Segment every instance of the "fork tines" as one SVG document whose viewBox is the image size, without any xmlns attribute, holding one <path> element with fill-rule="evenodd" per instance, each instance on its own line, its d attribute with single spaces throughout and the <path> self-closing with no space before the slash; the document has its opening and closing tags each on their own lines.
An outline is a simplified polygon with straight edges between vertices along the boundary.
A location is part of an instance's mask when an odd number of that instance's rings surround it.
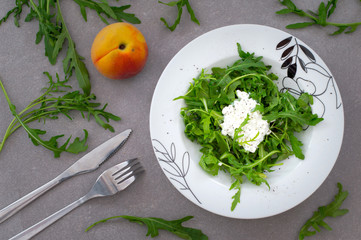
<svg viewBox="0 0 361 240">
<path fill-rule="evenodd" d="M 120 164 L 119 164 L 112 169 L 112 173 L 111 175 L 116 183 L 119 184 L 133 177 L 135 178 L 136 177 L 144 171 L 144 169 L 141 165 L 139 161 L 135 158 L 124 162 Z"/>
</svg>

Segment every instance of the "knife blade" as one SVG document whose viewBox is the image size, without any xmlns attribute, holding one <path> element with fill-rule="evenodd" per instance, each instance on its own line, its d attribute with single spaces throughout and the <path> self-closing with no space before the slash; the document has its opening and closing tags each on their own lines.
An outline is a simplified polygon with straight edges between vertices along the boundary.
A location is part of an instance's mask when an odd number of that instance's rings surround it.
<svg viewBox="0 0 361 240">
<path fill-rule="evenodd" d="M 124 144 L 132 131 L 131 129 L 128 129 L 108 140 L 97 147 L 85 155 L 63 172 L 55 178 L 42 186 L 26 195 L 8 206 L 0 210 L 0 223 L 1 223 L 19 211 L 40 196 L 58 184 L 71 177 L 77 175 L 90 172 L 96 169 L 104 162 L 113 156 Z"/>
<path fill-rule="evenodd" d="M 110 139 L 91 151 L 81 158 L 66 170 L 63 172 L 65 179 L 67 174 L 72 176 L 93 171 L 98 168 L 101 164 L 113 156 L 124 144 L 128 138 L 131 132 L 131 129 L 128 129 Z"/>
</svg>

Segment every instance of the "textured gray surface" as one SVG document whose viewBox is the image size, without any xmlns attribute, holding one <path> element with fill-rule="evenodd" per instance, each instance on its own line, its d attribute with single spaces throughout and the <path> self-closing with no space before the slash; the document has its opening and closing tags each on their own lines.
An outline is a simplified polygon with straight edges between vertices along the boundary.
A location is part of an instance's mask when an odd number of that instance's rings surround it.
<svg viewBox="0 0 361 240">
<path fill-rule="evenodd" d="M 114 81 L 103 78 L 93 67 L 90 58 L 90 48 L 95 35 L 104 25 L 93 11 L 88 11 L 88 22 L 84 22 L 75 3 L 70 0 L 63 0 L 62 5 L 63 13 L 79 52 L 84 57 L 90 73 L 93 91 L 102 103 L 108 102 L 110 111 L 121 116 L 123 120 L 113 124 L 117 133 L 129 127 L 135 131 L 121 151 L 95 172 L 76 177 L 61 184 L 0 225 L 0 239 L 7 239 L 39 221 L 85 194 L 102 171 L 122 160 L 137 157 L 142 161 L 146 169 L 146 174 L 124 193 L 111 197 L 93 200 L 75 210 L 38 235 L 33 239 L 146 239 L 144 227 L 125 221 L 112 222 L 98 227 L 87 233 L 83 232 L 85 228 L 95 221 L 115 215 L 132 215 L 162 217 L 168 219 L 180 218 L 190 214 L 196 217 L 185 225 L 202 229 L 212 239 L 297 239 L 298 230 L 318 206 L 328 203 L 337 191 L 336 183 L 341 182 L 350 194 L 343 206 L 351 212 L 340 218 L 328 220 L 334 231 L 323 231 L 312 239 L 361 239 L 361 211 L 360 202 L 361 170 L 359 148 L 361 108 L 361 58 L 361 29 L 350 35 L 328 36 L 333 29 L 329 28 L 312 27 L 302 30 L 285 30 L 284 25 L 300 20 L 296 15 L 278 16 L 274 13 L 282 7 L 277 1 L 235 1 L 190 1 L 201 24 L 197 25 L 190 21 L 188 14 L 185 10 L 181 22 L 174 32 L 169 32 L 158 19 L 163 16 L 171 20 L 175 17 L 176 11 L 155 1 L 137 0 L 121 2 L 133 4 L 129 11 L 134 13 L 143 21 L 138 27 L 146 37 L 149 49 L 149 59 L 144 70 L 134 78 L 122 81 Z M 284 30 L 301 39 L 320 55 L 334 75 L 341 93 L 345 112 L 345 128 L 343 144 L 337 161 L 328 178 L 314 194 L 295 208 L 273 217 L 255 220 L 240 220 L 221 217 L 201 209 L 183 197 L 172 185 L 163 174 L 154 155 L 149 134 L 149 111 L 153 92 L 162 71 L 174 55 L 191 40 L 204 33 L 219 27 L 243 23 L 263 24 Z M 43 71 L 63 73 L 61 63 L 51 66 L 45 57 L 43 43 L 34 45 L 37 22 L 24 23 L 24 14 L 17 29 L 11 19 L 0 26 L 0 75 L 14 104 L 20 109 L 37 96 L 45 83 Z M 40 147 L 34 147 L 23 130 L 19 130 L 9 138 L 4 149 L 0 154 L 0 209 L 50 180 L 69 166 L 82 155 L 63 154 L 60 159 L 54 159 L 51 153 Z M 46 128 L 52 133 L 81 134 L 83 128 L 89 129 L 90 137 L 88 142 L 90 150 L 114 135 L 102 129 L 93 122 L 86 122 L 78 115 L 72 122 L 64 119 L 46 123 Z M 358 0 L 340 1 L 332 20 L 344 22 L 360 19 L 361 5 Z M 0 132 L 2 136 L 12 118 L 2 93 L 0 93 Z M 13 7 L 13 1 L 0 1 L 0 17 Z M 298 5 L 310 9 L 316 9 L 320 0 L 307 1 L 297 1 Z M 157 239 L 179 239 L 162 231 Z M 77 86 L 74 78 L 73 87 Z"/>
</svg>

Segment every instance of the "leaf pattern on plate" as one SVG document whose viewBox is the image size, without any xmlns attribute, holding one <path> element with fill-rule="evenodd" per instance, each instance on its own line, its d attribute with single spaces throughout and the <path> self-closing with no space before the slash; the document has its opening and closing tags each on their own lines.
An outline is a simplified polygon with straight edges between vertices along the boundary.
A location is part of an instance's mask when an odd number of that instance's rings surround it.
<svg viewBox="0 0 361 240">
<path fill-rule="evenodd" d="M 307 69 L 304 61 L 300 58 L 298 58 L 298 60 L 302 69 L 307 73 L 308 70 Z"/>
<path fill-rule="evenodd" d="M 294 89 L 298 89 L 298 87 L 297 82 L 293 79 L 288 77 L 284 77 L 282 81 L 282 91 L 289 90 L 287 91 Z"/>
<path fill-rule="evenodd" d="M 340 108 L 342 104 L 340 101 L 339 94 L 336 88 L 333 77 L 321 64 L 317 63 L 315 56 L 308 48 L 301 44 L 299 44 L 297 38 L 290 36 L 280 41 L 276 46 L 276 51 L 287 48 L 281 52 L 280 60 L 283 61 L 281 68 L 287 70 L 287 76 L 283 78 L 281 91 L 288 91 L 294 95 L 300 95 L 305 92 L 313 96 L 314 100 L 314 108 L 319 109 L 317 112 L 320 118 L 324 116 L 326 109 L 325 104 L 322 100 L 326 92 L 334 93 L 336 109 Z M 299 76 L 298 71 L 303 71 L 306 75 L 311 75 L 313 79 Z"/>
<path fill-rule="evenodd" d="M 190 164 L 190 157 L 189 152 L 185 152 L 183 155 L 182 162 L 182 168 L 184 175 L 187 175 L 189 170 Z"/>
<path fill-rule="evenodd" d="M 285 47 L 291 42 L 292 38 L 292 37 L 292 36 L 285 39 L 278 43 L 278 45 L 276 47 L 277 50 L 279 50 Z"/>
<path fill-rule="evenodd" d="M 283 60 L 287 58 L 292 52 L 295 46 L 292 46 L 288 48 L 283 52 L 281 56 L 281 60 Z"/>
<path fill-rule="evenodd" d="M 291 64 L 288 66 L 287 75 L 289 78 L 294 78 L 297 72 L 297 65 L 298 64 L 294 63 L 292 64 Z"/>
<path fill-rule="evenodd" d="M 306 92 L 310 94 L 311 95 L 315 95 L 317 89 L 316 88 L 315 84 L 310 80 L 309 80 L 299 77 L 296 81 L 297 85 L 301 92 Z"/>
<path fill-rule="evenodd" d="M 300 45 L 299 46 L 301 49 L 309 59 L 313 62 L 314 62 L 316 61 L 314 55 L 311 53 L 312 52 L 305 47 L 306 46 Z"/>
<path fill-rule="evenodd" d="M 190 157 L 189 152 L 184 152 L 180 163 L 178 164 L 175 144 L 172 141 L 169 152 L 166 147 L 157 139 L 153 139 L 153 147 L 157 157 L 158 161 L 160 162 L 163 169 L 169 175 L 169 179 L 179 186 L 179 190 L 189 191 L 199 204 L 202 204 L 192 191 L 188 184 L 186 177 L 189 171 L 190 165 Z"/>
<path fill-rule="evenodd" d="M 287 69 L 289 67 L 293 60 L 293 57 L 289 57 L 291 58 L 286 59 L 281 66 L 282 69 Z"/>
</svg>

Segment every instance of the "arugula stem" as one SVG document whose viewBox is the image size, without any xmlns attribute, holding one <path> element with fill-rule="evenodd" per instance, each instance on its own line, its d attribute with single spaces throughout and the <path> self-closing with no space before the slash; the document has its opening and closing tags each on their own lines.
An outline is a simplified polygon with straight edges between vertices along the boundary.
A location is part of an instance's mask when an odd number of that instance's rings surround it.
<svg viewBox="0 0 361 240">
<path fill-rule="evenodd" d="M 30 115 L 30 116 L 38 111 L 38 109 L 36 109 L 22 116 L 21 117 L 24 123 L 29 123 L 36 120 L 41 118 L 44 116 L 50 115 L 61 112 L 60 109 L 75 110 L 79 110 L 79 109 L 75 107 L 57 106 L 57 110 L 58 109 L 60 110 L 46 111 L 44 112 L 35 116 L 30 117 L 24 120 L 23 119 Z M 21 125 L 17 125 L 15 126 L 16 122 L 13 126 L 11 131 L 9 135 L 10 135 L 18 129 Z M 42 110 L 51 109 L 55 107 L 53 106 L 50 106 L 46 107 L 40 109 Z M 15 117 L 10 125 L 17 119 Z M 20 114 L 19 115 L 20 117 Z"/>
<path fill-rule="evenodd" d="M 47 1 L 47 6 L 46 11 L 49 15 L 50 11 L 50 1 L 49 0 L 45 0 Z"/>
<path fill-rule="evenodd" d="M 361 22 L 349 23 L 338 23 L 330 22 L 326 22 L 325 25 L 329 25 L 338 27 L 342 27 L 355 26 L 361 25 Z"/>
<path fill-rule="evenodd" d="M 201 112 L 209 115 L 209 112 L 206 111 L 202 109 L 192 109 L 187 112 Z"/>
<path fill-rule="evenodd" d="M 258 160 L 257 160 L 253 163 L 245 166 L 244 168 L 252 168 L 256 166 L 261 163 L 269 157 L 275 154 L 281 152 L 277 150 L 275 150 L 271 152 L 266 155 L 262 158 Z M 238 169 L 230 165 L 225 163 L 225 162 L 218 160 L 221 164 L 226 166 L 227 167 L 231 169 L 237 170 Z M 245 174 L 244 172 L 241 173 Z"/>
<path fill-rule="evenodd" d="M 257 76 L 257 74 L 246 74 L 235 78 L 227 84 L 224 88 L 225 92 L 231 84 L 239 80 L 246 78 L 250 76 Z M 228 75 L 226 73 L 225 77 L 226 75 L 228 76 L 231 72 L 229 72 Z"/>
<path fill-rule="evenodd" d="M 32 122 L 45 116 L 48 116 L 61 112 L 61 109 L 74 110 L 80 110 L 79 108 L 73 107 L 61 106 L 54 106 L 54 104 L 41 108 L 42 111 L 49 109 L 55 108 L 56 107 L 57 110 L 50 111 L 46 111 L 40 114 L 33 116 L 31 116 L 39 110 L 40 109 L 36 109 L 27 113 L 23 115 L 22 114 L 33 107 L 43 102 L 57 100 L 57 98 L 51 98 L 49 99 L 45 99 L 36 103 L 37 104 L 30 105 L 23 110 L 23 111 L 18 114 L 19 116 L 25 124 Z M 5 140 L 14 132 L 20 127 L 23 125 L 19 124 L 18 123 L 17 118 L 13 118 L 13 119 L 9 125 L 4 137 Z M 25 117 L 30 116 L 32 117 L 27 118 Z M 83 109 L 85 111 L 89 109 Z M 4 140 L 1 144 L 3 145 Z M 0 152 L 1 150 L 1 145 L 0 147 Z M 66 101 L 69 102 L 73 102 L 71 101 Z"/>
<path fill-rule="evenodd" d="M 292 0 L 279 0 L 280 3 L 286 7 L 286 8 L 276 12 L 276 14 L 285 14 L 292 13 L 304 18 L 310 19 L 311 21 L 295 23 L 286 26 L 286 28 L 293 29 L 304 28 L 313 25 L 319 25 L 323 27 L 329 26 L 333 26 L 339 28 L 335 32 L 330 35 L 335 35 L 340 34 L 344 32 L 346 33 L 350 33 L 354 32 L 361 23 L 361 22 L 341 23 L 327 22 L 326 20 L 332 15 L 336 8 L 337 4 L 337 0 L 330 0 L 326 3 L 322 0 L 320 4 L 317 12 L 303 10 L 298 8 Z"/>
<path fill-rule="evenodd" d="M 4 136 L 0 144 L 0 153 L 3 148 L 4 144 L 6 140 L 10 134 L 9 135 L 10 130 L 10 126 L 9 126 L 6 131 Z M 8 99 L 9 99 L 6 91 L 0 78 L 0 87 L 1 87 L 4 94 L 8 102 L 9 102 Z M 9 104 L 10 109 L 11 111 L 11 108 Z M 14 118 L 13 121 L 11 122 L 14 122 Z"/>
<path fill-rule="evenodd" d="M 361 22 L 347 23 L 341 23 L 327 22 L 327 20 L 324 24 L 325 26 L 328 25 L 339 27 L 355 26 L 360 25 L 361 25 Z M 311 19 L 316 23 L 320 20 L 316 17 L 305 12 L 304 13 L 305 17 L 307 17 Z"/>
<path fill-rule="evenodd" d="M 33 9 L 37 14 L 39 18 L 40 22 L 42 19 L 42 15 L 41 15 L 39 10 L 33 1 L 34 0 L 29 0 L 31 5 Z"/>
<path fill-rule="evenodd" d="M 57 100 L 57 98 L 44 99 L 40 101 L 38 100 L 44 97 L 49 91 L 43 94 L 43 95 L 32 102 L 34 104 L 30 104 L 20 112 L 17 114 L 19 115 L 21 119 L 23 119 L 32 114 L 38 111 L 38 109 L 32 110 L 34 111 L 26 112 L 30 109 L 44 102 L 50 101 Z M 15 116 L 10 123 L 8 129 L 13 129 L 17 122 L 17 118 Z M 15 130 L 12 130 L 9 135 L 11 135 L 20 125 L 17 126 Z M 25 114 L 23 113 L 28 112 Z M 44 109 L 46 108 L 41 108 Z M 1 147 L 0 150 L 1 152 Z M 35 118 L 34 120 L 36 120 Z"/>
<path fill-rule="evenodd" d="M 231 169 L 237 170 L 238 169 L 234 167 L 228 164 L 227 164 L 224 162 L 220 160 L 218 160 L 221 164 L 226 166 L 227 167 Z"/>
<path fill-rule="evenodd" d="M 49 145 L 45 144 L 36 136 L 33 133 L 29 128 L 28 126 L 24 124 L 19 116 L 16 112 L 15 106 L 12 103 L 0 79 L 0 86 L 2 89 L 6 99 L 9 105 L 10 110 L 15 117 L 18 121 L 20 125 L 24 128 L 32 139 L 36 140 L 39 144 L 48 149 L 55 152 L 58 152 L 59 150 Z"/>
<path fill-rule="evenodd" d="M 2 141 L 0 143 L 0 152 L 1 152 L 4 146 L 5 142 L 12 133 L 11 134 L 11 129 L 10 124 L 6 130 L 5 135 L 3 137 Z M 15 121 L 15 118 L 14 118 L 12 122 Z"/>
<path fill-rule="evenodd" d="M 251 76 L 261 77 L 267 80 L 273 84 L 273 85 L 277 86 L 274 81 L 273 81 L 268 77 L 266 75 L 260 74 L 256 74 L 250 73 L 252 74 L 247 74 L 237 77 L 231 81 L 224 87 L 224 91 L 227 91 L 228 87 L 233 83 L 244 78 Z"/>
<path fill-rule="evenodd" d="M 275 150 L 271 152 L 267 154 L 267 155 L 260 159 L 255 161 L 254 163 L 250 164 L 245 166 L 244 168 L 252 168 L 256 166 L 261 163 L 269 157 L 277 153 L 281 153 L 279 152 L 281 151 Z"/>
<path fill-rule="evenodd" d="M 319 21 L 318 20 L 318 18 L 312 15 L 307 13 L 308 12 L 304 12 L 304 16 L 309 18 L 315 22 Z"/>
</svg>

